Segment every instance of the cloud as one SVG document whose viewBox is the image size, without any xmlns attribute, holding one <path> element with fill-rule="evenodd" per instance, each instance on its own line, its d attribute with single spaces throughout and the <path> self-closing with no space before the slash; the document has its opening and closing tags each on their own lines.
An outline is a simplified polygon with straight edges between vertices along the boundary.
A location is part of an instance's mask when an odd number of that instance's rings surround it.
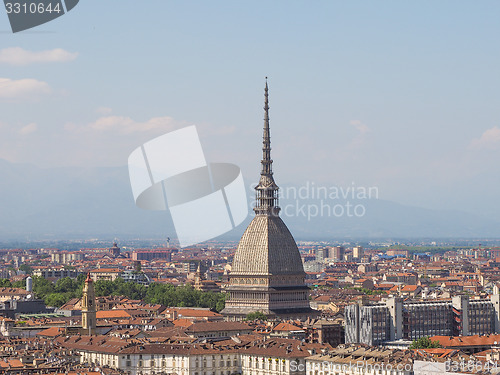
<svg viewBox="0 0 500 375">
<path fill-rule="evenodd" d="M 29 124 L 23 127 L 19 130 L 19 134 L 22 135 L 27 135 L 36 131 L 38 127 L 36 123 L 29 123 Z"/>
<path fill-rule="evenodd" d="M 58 153 L 68 155 L 64 161 L 65 165 L 107 166 L 112 165 L 124 165 L 131 151 L 148 141 L 158 136 L 183 127 L 189 124 L 183 121 L 178 121 L 169 116 L 149 118 L 143 121 L 139 121 L 127 116 L 112 115 L 99 117 L 93 121 L 85 123 L 68 122 L 63 125 L 63 131 L 53 135 L 51 142 L 58 145 Z M 51 163 L 61 163 L 52 159 Z"/>
<path fill-rule="evenodd" d="M 138 122 L 129 117 L 123 116 L 105 116 L 98 119 L 94 122 L 88 125 L 87 128 L 103 132 L 110 131 L 114 131 L 123 134 L 142 133 L 160 131 L 171 131 L 179 127 L 179 123 L 172 118 L 167 116 L 163 117 L 158 117 L 152 118 L 144 122 Z"/>
<path fill-rule="evenodd" d="M 496 126 L 483 132 L 480 138 L 472 140 L 469 146 L 469 149 L 477 150 L 482 149 L 493 149 L 497 148 L 500 144 L 500 129 Z"/>
<path fill-rule="evenodd" d="M 19 47 L 13 47 L 0 50 L 0 63 L 2 63 L 19 66 L 37 63 L 65 62 L 74 60 L 78 55 L 78 53 L 69 52 L 59 48 L 55 49 L 35 52 L 33 51 L 29 51 Z"/>
<path fill-rule="evenodd" d="M 38 130 L 38 124 L 34 122 L 29 123 L 25 125 L 14 125 L 0 122 L 0 129 L 2 132 L 0 137 L 2 141 L 9 142 L 15 139 L 21 139 L 17 136 L 24 136 L 33 133 Z"/>
<path fill-rule="evenodd" d="M 32 163 L 42 166 L 82 166 L 87 167 L 122 166 L 127 164 L 128 157 L 133 150 L 158 136 L 191 124 L 186 121 L 177 120 L 169 116 L 148 118 L 143 121 L 136 121 L 133 117 L 123 116 L 96 116 L 93 120 L 82 122 L 75 121 L 63 123 L 51 122 L 24 122 L 14 124 L 2 123 L 0 117 L 0 158 L 6 158 L 11 161 Z"/>
<path fill-rule="evenodd" d="M 51 92 L 50 86 L 45 82 L 34 79 L 26 79 L 14 80 L 6 78 L 0 78 L 0 99 L 16 99 L 29 97 L 43 94 L 47 94 Z"/>
<path fill-rule="evenodd" d="M 350 123 L 350 125 L 354 126 L 359 132 L 359 133 L 363 135 L 369 132 L 370 131 L 369 127 L 358 120 L 351 120 Z"/>
</svg>

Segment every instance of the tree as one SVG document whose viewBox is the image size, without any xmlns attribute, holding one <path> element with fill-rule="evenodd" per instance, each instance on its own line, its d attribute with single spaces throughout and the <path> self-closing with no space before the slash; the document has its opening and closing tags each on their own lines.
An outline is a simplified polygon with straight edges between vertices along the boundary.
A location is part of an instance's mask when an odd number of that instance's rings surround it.
<svg viewBox="0 0 500 375">
<path fill-rule="evenodd" d="M 246 321 L 261 320 L 267 320 L 267 316 L 263 313 L 260 311 L 256 311 L 248 314 L 247 315 L 245 319 Z"/>
<path fill-rule="evenodd" d="M 112 295 L 115 290 L 113 283 L 113 281 L 100 279 L 95 282 L 95 292 L 96 296 L 107 296 Z"/>
<path fill-rule="evenodd" d="M 38 297 L 43 299 L 50 294 L 55 292 L 55 286 L 53 283 L 46 279 L 40 276 L 34 276 L 33 279 L 33 290 L 34 292 Z"/>
<path fill-rule="evenodd" d="M 204 307 L 220 312 L 225 306 L 225 294 L 221 293 L 207 292 L 203 292 L 195 289 L 190 285 L 177 287 L 170 284 L 151 283 L 148 287 L 143 298 L 147 303 L 160 304 L 167 306 L 188 307 Z"/>
<path fill-rule="evenodd" d="M 65 293 L 52 293 L 45 297 L 44 301 L 47 306 L 60 307 L 66 303 L 68 299 Z"/>
<path fill-rule="evenodd" d="M 0 279 L 0 287 L 12 287 L 12 284 L 9 279 Z"/>
<path fill-rule="evenodd" d="M 69 292 L 76 292 L 79 286 L 77 282 L 76 281 L 69 277 L 65 277 L 58 280 L 57 281 L 55 287 L 56 292 L 62 293 Z"/>
<path fill-rule="evenodd" d="M 147 287 L 132 281 L 126 282 L 122 278 L 118 278 L 113 281 L 109 280 L 98 280 L 95 284 L 95 290 L 96 296 L 124 296 L 136 300 L 143 300 L 147 303 L 181 307 L 203 307 L 219 312 L 225 307 L 225 293 L 203 292 L 195 289 L 190 285 L 177 287 L 171 284 L 166 284 L 152 283 Z M 38 276 L 33 276 L 33 289 L 36 296 L 44 300 L 47 305 L 59 307 L 71 299 L 81 297 L 86 275 L 80 274 L 76 280 L 68 277 L 60 279 L 55 283 Z M 11 286 L 10 281 L 0 279 L 0 286 Z M 23 283 L 23 281 L 15 283 Z"/>
<path fill-rule="evenodd" d="M 223 293 L 222 298 L 218 298 L 217 303 L 216 301 L 216 306 L 215 310 L 218 312 L 221 312 L 225 307 L 225 303 L 226 295 L 224 294 Z"/>
<path fill-rule="evenodd" d="M 19 270 L 23 271 L 27 274 L 30 275 L 34 272 L 33 271 L 32 267 L 25 263 L 23 264 L 19 267 Z"/>
<path fill-rule="evenodd" d="M 39 276 L 33 276 L 33 290 L 36 296 L 43 299 L 46 305 L 51 306 L 59 307 L 68 301 L 73 298 L 81 297 L 81 287 L 78 282 L 68 277 L 60 279 L 55 283 L 54 283 Z"/>
<path fill-rule="evenodd" d="M 23 280 L 15 281 L 16 282 L 12 283 L 12 287 L 17 288 L 21 288 L 25 289 L 26 287 L 26 282 L 24 278 Z"/>
<path fill-rule="evenodd" d="M 434 348 L 438 348 L 442 347 L 439 341 L 432 341 L 429 336 L 425 336 L 413 341 L 409 347 L 411 349 L 421 349 Z"/>
<path fill-rule="evenodd" d="M 76 281 L 79 286 L 79 289 L 82 289 L 84 284 L 87 277 L 87 275 L 83 273 L 82 273 L 77 276 Z"/>
</svg>

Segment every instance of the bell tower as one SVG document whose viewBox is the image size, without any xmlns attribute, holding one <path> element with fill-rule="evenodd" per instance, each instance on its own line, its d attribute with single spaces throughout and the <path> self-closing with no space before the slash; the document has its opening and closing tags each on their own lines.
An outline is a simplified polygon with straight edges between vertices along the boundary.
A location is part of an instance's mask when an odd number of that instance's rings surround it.
<svg viewBox="0 0 500 375">
<path fill-rule="evenodd" d="M 85 332 L 88 332 L 89 335 L 94 334 L 96 329 L 96 313 L 95 294 L 94 283 L 88 272 L 83 289 L 82 302 L 82 327 Z"/>
</svg>

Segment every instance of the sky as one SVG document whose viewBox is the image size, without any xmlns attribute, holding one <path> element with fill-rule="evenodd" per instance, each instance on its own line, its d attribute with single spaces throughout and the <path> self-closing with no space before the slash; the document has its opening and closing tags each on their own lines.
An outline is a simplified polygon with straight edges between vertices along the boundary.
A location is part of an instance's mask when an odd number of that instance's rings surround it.
<svg viewBox="0 0 500 375">
<path fill-rule="evenodd" d="M 259 171 L 265 77 L 269 77 L 270 113 L 275 179 L 279 185 L 356 186 L 377 187 L 381 199 L 427 208 L 460 210 L 500 220 L 500 201 L 498 191 L 500 180 L 500 1 L 443 1 L 250 1 L 82 0 L 72 11 L 49 23 L 13 35 L 5 11 L 0 11 L 0 158 L 17 163 L 28 163 L 43 167 L 101 167 L 126 165 L 130 152 L 152 138 L 189 125 L 197 126 L 207 159 L 212 162 L 230 162 L 240 166 L 246 180 L 256 181 Z"/>
</svg>

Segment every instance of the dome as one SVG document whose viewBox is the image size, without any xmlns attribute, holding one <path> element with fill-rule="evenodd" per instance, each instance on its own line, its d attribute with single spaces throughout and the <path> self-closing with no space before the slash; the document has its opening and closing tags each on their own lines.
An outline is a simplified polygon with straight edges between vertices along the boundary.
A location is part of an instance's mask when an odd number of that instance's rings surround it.
<svg viewBox="0 0 500 375">
<path fill-rule="evenodd" d="M 304 274 L 302 262 L 295 240 L 281 218 L 277 216 L 265 215 L 257 215 L 248 226 L 241 239 L 237 248 L 232 265 L 232 275 L 269 275 L 292 274 Z"/>
</svg>

